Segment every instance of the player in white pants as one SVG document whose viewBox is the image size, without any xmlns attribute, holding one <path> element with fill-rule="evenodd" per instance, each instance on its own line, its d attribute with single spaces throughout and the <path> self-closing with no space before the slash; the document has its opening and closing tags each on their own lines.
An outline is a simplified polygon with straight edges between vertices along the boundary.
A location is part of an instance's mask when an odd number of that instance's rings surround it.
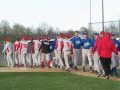
<svg viewBox="0 0 120 90">
<path fill-rule="evenodd" d="M 56 49 L 56 47 L 54 51 L 55 55 L 55 68 L 57 68 L 58 64 L 58 54 Z"/>
<path fill-rule="evenodd" d="M 92 54 L 91 50 L 92 50 L 91 44 L 91 40 L 92 39 L 88 38 L 87 32 L 85 32 L 83 33 L 84 39 L 82 39 L 82 57 L 83 61 L 82 62 L 83 70 L 85 73 L 85 68 L 87 57 L 88 59 L 89 64 L 90 72 L 92 72 L 92 63 L 91 52 Z"/>
<path fill-rule="evenodd" d="M 118 55 L 117 55 L 113 52 L 112 52 L 111 65 L 111 74 L 113 75 L 117 75 L 117 68 L 119 65 L 119 59 Z M 113 41 L 113 42 L 120 53 L 120 42 L 114 38 L 116 38 L 116 37 L 115 33 L 111 33 L 111 38 Z"/>
<path fill-rule="evenodd" d="M 56 41 L 56 46 L 55 44 L 56 47 L 57 53 L 58 63 L 58 67 L 59 65 L 61 70 L 64 66 L 62 58 L 62 53 L 63 55 L 62 51 L 63 47 L 63 33 L 61 33 L 60 32 L 59 37 Z"/>
<path fill-rule="evenodd" d="M 75 70 L 78 70 L 77 65 L 78 67 L 78 63 L 79 61 L 81 65 L 82 61 L 82 57 L 81 48 L 81 39 L 78 35 L 78 31 L 75 31 L 74 33 L 74 37 L 71 38 L 71 39 L 73 45 L 73 49 L 74 55 L 73 56 L 74 66 Z"/>
<path fill-rule="evenodd" d="M 34 45 L 33 38 L 34 40 L 33 36 L 30 36 L 30 42 L 28 42 L 27 51 L 28 59 L 27 57 L 28 61 L 27 59 L 28 62 L 28 64 L 30 67 L 34 66 L 32 62 L 33 62 L 34 49 Z"/>
<path fill-rule="evenodd" d="M 5 44 L 6 43 L 2 52 L 5 53 L 6 51 L 7 56 L 6 54 L 7 62 L 7 66 L 9 67 L 13 67 L 12 52 L 13 54 L 13 46 L 11 42 L 10 43 L 7 37 L 5 40 Z"/>
<path fill-rule="evenodd" d="M 73 49 L 72 42 L 68 39 L 70 38 L 70 34 L 66 33 L 68 34 L 65 34 L 65 38 L 63 42 L 63 49 L 64 57 L 66 68 L 67 72 L 68 71 L 71 69 L 69 64 L 69 60 L 71 56 L 73 53 Z"/>
<path fill-rule="evenodd" d="M 50 54 L 50 40 L 48 36 L 46 36 L 44 37 L 44 41 L 42 41 L 42 43 L 40 47 L 41 52 L 42 54 L 41 65 L 42 69 L 45 65 L 45 61 L 47 61 L 48 66 L 49 70 L 51 68 L 50 63 L 51 65 Z"/>
<path fill-rule="evenodd" d="M 20 54 L 19 50 L 20 46 L 20 38 L 17 38 L 17 39 L 14 44 L 14 48 L 15 58 L 15 66 L 19 67 L 20 63 L 20 55 L 18 54 Z"/>
<path fill-rule="evenodd" d="M 99 58 L 98 51 L 96 50 L 93 55 L 94 66 L 94 70 L 96 73 L 98 78 L 101 74 L 100 71 L 100 62 Z M 94 39 L 92 41 L 92 49 L 93 49 L 96 42 L 99 38 L 99 33 L 94 33 Z"/>
<path fill-rule="evenodd" d="M 22 36 L 22 40 L 20 44 L 21 53 L 21 57 L 22 63 L 24 66 L 25 67 L 26 67 L 27 57 L 27 49 L 28 45 L 27 38 L 26 36 Z"/>
<path fill-rule="evenodd" d="M 41 51 L 39 51 L 39 49 L 41 45 L 41 40 L 40 42 L 41 38 L 39 35 L 37 38 L 37 40 L 35 40 L 34 45 L 35 55 L 34 53 L 33 63 L 34 65 L 38 65 L 38 67 L 41 63 L 41 60 L 40 62 L 41 58 Z"/>
</svg>

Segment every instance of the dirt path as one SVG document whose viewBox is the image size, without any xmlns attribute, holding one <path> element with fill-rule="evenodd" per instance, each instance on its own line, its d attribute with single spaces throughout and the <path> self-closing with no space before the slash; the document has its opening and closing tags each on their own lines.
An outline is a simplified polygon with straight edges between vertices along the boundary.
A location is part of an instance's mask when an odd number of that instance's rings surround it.
<svg viewBox="0 0 120 90">
<path fill-rule="evenodd" d="M 59 69 L 51 68 L 53 69 L 43 68 L 45 69 L 37 68 L 36 69 L 30 68 L 12 68 L 2 67 L 1 69 L 0 67 L 0 72 L 67 72 Z M 80 71 L 82 70 L 74 71 L 76 70 L 71 70 L 70 73 L 73 74 L 83 76 L 91 77 L 96 78 L 96 74 L 95 73 L 85 72 Z M 119 81 L 120 81 L 120 78 L 115 77 L 111 77 L 110 80 Z M 101 78 L 97 78 L 99 79 L 103 79 L 103 77 L 99 77 Z"/>
<path fill-rule="evenodd" d="M 45 69 L 38 68 L 32 69 L 34 68 L 9 68 L 3 67 L 5 68 L 0 68 L 0 72 L 65 72 L 63 71 L 58 69 L 52 68 L 53 69 L 43 68 Z"/>
</svg>

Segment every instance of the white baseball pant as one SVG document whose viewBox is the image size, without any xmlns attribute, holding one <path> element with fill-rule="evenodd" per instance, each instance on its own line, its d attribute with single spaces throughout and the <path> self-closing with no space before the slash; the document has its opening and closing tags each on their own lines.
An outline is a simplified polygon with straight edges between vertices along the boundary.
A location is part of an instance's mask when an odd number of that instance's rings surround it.
<svg viewBox="0 0 120 90">
<path fill-rule="evenodd" d="M 45 60 L 48 61 L 50 61 L 50 53 L 44 54 L 46 53 L 42 53 L 42 57 L 41 62 L 45 62 Z"/>
<path fill-rule="evenodd" d="M 40 54 L 39 50 L 35 50 L 33 62 L 34 67 L 36 64 L 37 66 L 40 65 Z"/>
<path fill-rule="evenodd" d="M 70 67 L 69 63 L 69 59 L 71 55 L 71 51 L 67 51 L 65 52 L 64 53 L 64 57 L 66 68 L 67 69 L 71 68 Z"/>
<path fill-rule="evenodd" d="M 7 66 L 9 67 L 13 67 L 12 54 L 12 52 L 8 52 L 6 57 L 7 59 Z"/>
<path fill-rule="evenodd" d="M 63 63 L 62 56 L 62 52 L 61 51 L 57 51 L 58 61 L 58 66 L 60 66 L 61 70 L 63 68 L 64 64 Z"/>
<path fill-rule="evenodd" d="M 28 53 L 28 60 L 27 60 L 29 65 L 32 66 L 33 54 L 32 53 Z"/>
<path fill-rule="evenodd" d="M 111 65 L 111 67 L 115 67 L 119 66 L 119 57 L 113 52 L 112 52 Z"/>
<path fill-rule="evenodd" d="M 19 64 L 19 62 L 18 51 L 15 51 L 15 64 Z"/>
<path fill-rule="evenodd" d="M 26 50 L 22 50 L 21 55 L 22 63 L 24 66 L 25 67 L 26 67 L 27 57 L 27 51 Z"/>
<path fill-rule="evenodd" d="M 100 72 L 100 62 L 98 52 L 96 51 L 93 56 L 94 64 L 94 70 L 98 72 Z"/>
<path fill-rule="evenodd" d="M 82 49 L 82 58 L 83 62 L 82 60 L 82 66 L 85 66 L 86 65 L 86 61 L 88 57 L 89 67 L 92 67 L 92 61 L 90 49 Z"/>
<path fill-rule="evenodd" d="M 74 66 L 78 66 L 78 61 L 79 61 L 81 65 L 82 61 L 80 60 L 82 60 L 81 56 L 80 49 L 73 49 L 74 57 L 73 58 Z"/>
<path fill-rule="evenodd" d="M 58 54 L 57 50 L 54 50 L 55 54 L 55 65 L 58 65 Z"/>
</svg>

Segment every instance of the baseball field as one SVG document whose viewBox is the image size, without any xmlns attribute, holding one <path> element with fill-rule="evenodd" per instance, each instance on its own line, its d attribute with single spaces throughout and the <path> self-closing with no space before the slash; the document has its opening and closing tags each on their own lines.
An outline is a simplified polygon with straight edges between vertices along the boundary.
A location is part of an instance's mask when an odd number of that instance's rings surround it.
<svg viewBox="0 0 120 90">
<path fill-rule="evenodd" d="M 74 72 L 76 71 L 69 72 L 57 70 L 58 69 L 54 70 L 53 69 L 50 71 L 47 69 L 43 70 L 35 69 L 33 73 L 31 70 L 30 72 L 28 68 L 26 73 L 25 71 L 26 71 L 25 69 L 21 69 L 21 72 L 19 72 L 20 70 L 15 71 L 15 69 L 14 69 L 10 71 L 10 69 L 5 69 L 7 70 L 3 72 L 1 68 L 0 70 L 0 90 L 120 90 L 120 72 L 119 70 L 118 75 L 116 79 L 114 78 L 115 79 L 106 80 L 101 78 L 97 79 L 93 73 L 93 75 L 89 73 L 83 73 L 87 75 L 83 75 L 81 72 L 81 71 Z M 77 73 L 79 72 L 80 74 Z"/>
</svg>

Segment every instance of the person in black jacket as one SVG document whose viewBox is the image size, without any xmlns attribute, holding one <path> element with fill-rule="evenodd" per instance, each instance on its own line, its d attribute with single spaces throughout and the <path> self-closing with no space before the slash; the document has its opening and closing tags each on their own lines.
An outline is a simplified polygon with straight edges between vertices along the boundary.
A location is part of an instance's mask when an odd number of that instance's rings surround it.
<svg viewBox="0 0 120 90">
<path fill-rule="evenodd" d="M 40 50 L 42 54 L 41 65 L 42 69 L 44 66 L 45 59 L 47 62 L 49 70 L 51 68 L 50 65 L 51 61 L 50 63 L 50 40 L 48 36 L 44 36 L 44 40 L 43 40 L 39 50 Z"/>
<path fill-rule="evenodd" d="M 29 39 L 30 39 L 30 42 L 28 42 L 27 52 L 28 56 L 28 60 L 27 60 L 29 65 L 32 67 L 32 63 L 34 51 L 34 46 L 33 37 L 31 35 Z"/>
</svg>

